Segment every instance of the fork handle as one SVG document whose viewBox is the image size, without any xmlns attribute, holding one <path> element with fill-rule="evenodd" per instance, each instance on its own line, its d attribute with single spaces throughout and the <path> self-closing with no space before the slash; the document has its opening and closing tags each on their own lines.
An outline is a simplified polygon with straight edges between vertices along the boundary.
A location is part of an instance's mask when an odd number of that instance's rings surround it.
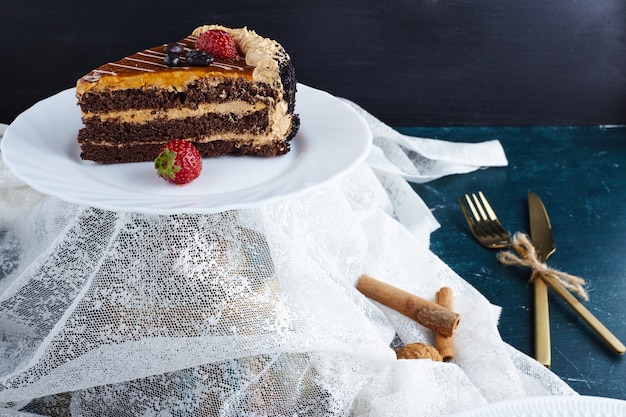
<svg viewBox="0 0 626 417">
<path fill-rule="evenodd" d="M 582 304 L 579 300 L 575 297 L 559 282 L 554 278 L 543 274 L 539 274 L 542 280 L 569 304 L 582 319 L 617 353 L 622 354 L 626 353 L 626 348 L 622 342 L 611 332 L 587 309 Z"/>
<path fill-rule="evenodd" d="M 535 359 L 548 368 L 551 366 L 551 346 L 550 325 L 549 316 L 548 289 L 545 282 L 541 279 L 533 281 L 534 289 L 535 326 Z"/>
</svg>

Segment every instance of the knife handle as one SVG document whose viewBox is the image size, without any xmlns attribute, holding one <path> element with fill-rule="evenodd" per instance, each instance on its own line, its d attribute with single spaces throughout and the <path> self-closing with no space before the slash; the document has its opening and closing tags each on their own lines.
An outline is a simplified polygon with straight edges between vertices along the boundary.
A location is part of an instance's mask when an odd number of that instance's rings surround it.
<svg viewBox="0 0 626 417">
<path fill-rule="evenodd" d="M 622 354 L 626 353 L 626 348 L 622 342 L 612 333 L 588 310 L 582 305 L 579 300 L 575 297 L 559 282 L 554 278 L 543 274 L 539 274 L 542 280 L 569 304 L 582 319 L 617 353 Z"/>
<path fill-rule="evenodd" d="M 551 366 L 551 345 L 550 328 L 549 315 L 548 290 L 545 282 L 541 279 L 534 281 L 534 292 L 535 324 L 535 359 L 548 368 Z"/>
</svg>

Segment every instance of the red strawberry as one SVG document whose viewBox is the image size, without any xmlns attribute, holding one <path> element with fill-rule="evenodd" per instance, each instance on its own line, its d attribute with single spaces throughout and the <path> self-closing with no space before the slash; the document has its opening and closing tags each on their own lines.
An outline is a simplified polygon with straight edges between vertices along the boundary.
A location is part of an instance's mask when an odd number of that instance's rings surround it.
<svg viewBox="0 0 626 417">
<path fill-rule="evenodd" d="M 212 29 L 201 34 L 196 41 L 196 46 L 198 49 L 219 59 L 232 60 L 236 60 L 238 56 L 237 46 L 232 36 L 225 31 L 216 29 Z"/>
<path fill-rule="evenodd" d="M 154 163 L 158 175 L 167 181 L 177 184 L 185 184 L 191 182 L 199 176 L 202 169 L 202 161 L 200 153 L 193 144 L 184 140 L 177 139 L 167 142 L 161 149 L 159 155 L 155 158 Z"/>
</svg>

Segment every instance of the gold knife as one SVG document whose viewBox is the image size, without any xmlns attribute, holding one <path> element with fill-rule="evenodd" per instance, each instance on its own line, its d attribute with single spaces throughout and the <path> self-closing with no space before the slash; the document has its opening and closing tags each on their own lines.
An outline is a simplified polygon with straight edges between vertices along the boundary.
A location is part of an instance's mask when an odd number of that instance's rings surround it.
<svg viewBox="0 0 626 417">
<path fill-rule="evenodd" d="M 626 348 L 622 342 L 612 333 L 574 296 L 555 278 L 544 274 L 540 274 L 541 280 L 566 301 L 569 305 L 600 337 L 604 341 L 617 353 L 622 354 L 626 353 Z M 551 228 L 545 209 L 538 196 L 532 192 L 528 194 L 531 223 L 531 241 L 539 256 L 541 250 L 546 257 L 555 251 Z M 542 217 L 538 213 L 543 213 L 545 221 L 542 229 L 539 222 Z M 535 211 L 535 226 L 533 226 L 533 211 Z M 535 209 L 531 209 L 531 201 L 533 201 L 532 205 Z"/>
<path fill-rule="evenodd" d="M 538 260 L 542 263 L 545 263 L 547 259 L 556 249 L 552 233 L 552 229 L 547 212 L 540 198 L 534 192 L 528 192 L 528 202 L 530 226 L 530 234 L 531 242 L 536 251 Z M 546 284 L 542 279 L 534 280 L 535 336 L 535 358 L 545 366 L 549 368 L 551 365 L 551 345 L 549 316 L 548 291 Z"/>
</svg>

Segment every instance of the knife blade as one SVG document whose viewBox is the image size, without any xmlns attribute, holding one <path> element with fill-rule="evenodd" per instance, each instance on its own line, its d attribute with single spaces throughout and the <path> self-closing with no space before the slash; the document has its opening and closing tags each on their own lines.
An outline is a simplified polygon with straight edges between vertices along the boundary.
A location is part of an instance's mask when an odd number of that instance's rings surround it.
<svg viewBox="0 0 626 417">
<path fill-rule="evenodd" d="M 572 294 L 555 278 L 547 274 L 541 274 L 541 279 L 535 281 L 541 281 L 548 286 L 554 291 L 596 332 L 598 336 L 614 350 L 617 354 L 625 354 L 626 348 L 622 342 L 609 330 Z M 552 234 L 552 228 L 546 210 L 538 196 L 531 192 L 528 194 L 531 229 L 531 242 L 537 251 L 538 259 L 544 263 L 547 259 L 556 249 Z M 546 295 L 546 318 L 547 316 L 547 293 Z M 537 291 L 537 282 L 534 283 L 535 291 Z M 545 340 L 542 348 L 545 349 Z M 548 328 L 548 338 L 549 336 L 549 326 Z"/>
<path fill-rule="evenodd" d="M 531 242 L 537 253 L 537 257 L 540 262 L 545 263 L 548 257 L 555 252 L 556 248 L 553 237 L 551 224 L 545 207 L 538 195 L 533 192 L 528 192 L 528 203 L 530 226 L 530 234 Z M 551 365 L 551 344 L 549 315 L 548 292 L 546 283 L 543 280 L 539 279 L 533 283 L 534 287 L 534 300 L 535 314 L 534 318 L 535 326 L 535 357 L 540 363 L 549 368 Z"/>
</svg>

